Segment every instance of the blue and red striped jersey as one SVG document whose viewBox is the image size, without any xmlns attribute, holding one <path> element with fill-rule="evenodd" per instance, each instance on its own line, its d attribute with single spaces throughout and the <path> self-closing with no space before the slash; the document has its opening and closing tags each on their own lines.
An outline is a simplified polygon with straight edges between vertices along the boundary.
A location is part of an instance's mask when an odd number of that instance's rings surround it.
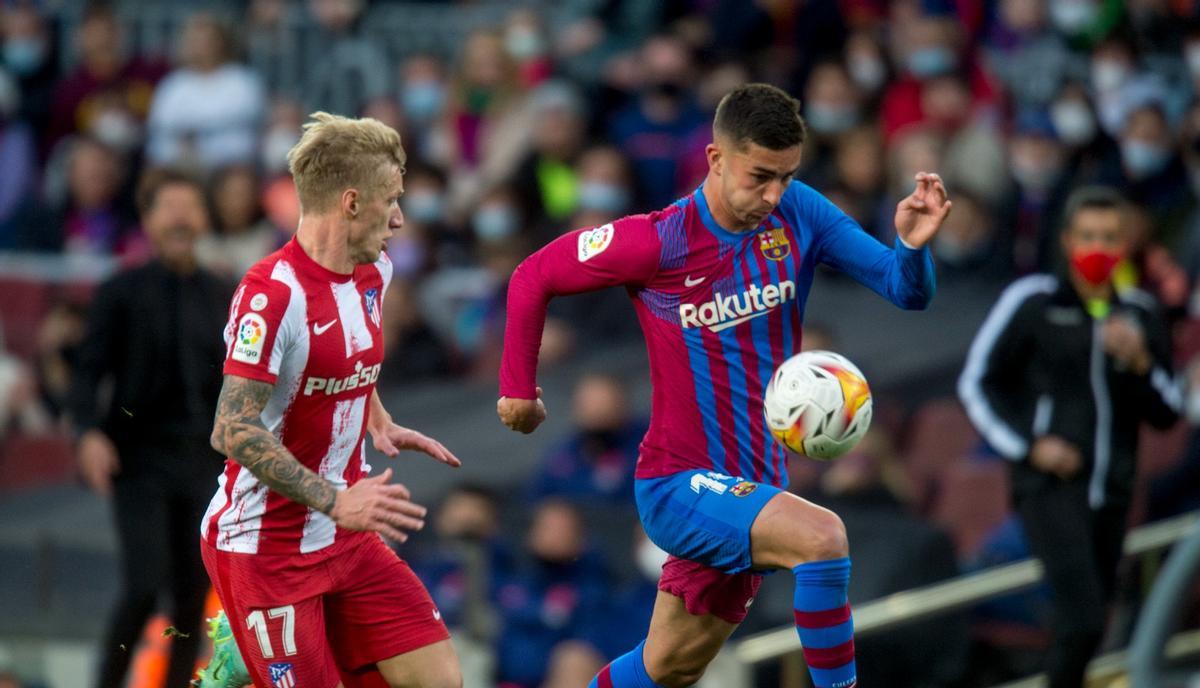
<svg viewBox="0 0 1200 688">
<path fill-rule="evenodd" d="M 733 232 L 715 222 L 701 188 L 660 211 L 625 217 L 600 227 L 578 230 L 561 236 L 525 260 L 515 271 L 509 285 L 505 347 L 500 375 L 500 394 L 517 398 L 534 398 L 537 354 L 548 300 L 553 297 L 624 284 L 633 303 L 645 336 L 653 390 L 650 427 L 643 441 L 636 476 L 645 479 L 700 468 L 783 487 L 787 481 L 785 452 L 766 428 L 762 411 L 764 390 L 776 366 L 800 349 L 805 302 L 818 264 L 827 264 L 846 273 L 902 308 L 925 308 L 935 291 L 934 269 L 928 249 L 910 249 L 898 240 L 891 250 L 863 231 L 854 221 L 812 188 L 793 180 L 775 210 L 752 231 Z"/>
</svg>

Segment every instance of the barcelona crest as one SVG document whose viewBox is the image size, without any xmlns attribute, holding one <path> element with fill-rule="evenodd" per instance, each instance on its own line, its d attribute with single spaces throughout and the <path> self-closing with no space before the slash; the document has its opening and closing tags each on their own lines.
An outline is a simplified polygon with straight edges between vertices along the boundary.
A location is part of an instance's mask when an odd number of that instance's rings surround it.
<svg viewBox="0 0 1200 688">
<path fill-rule="evenodd" d="M 757 483 L 746 481 L 740 481 L 731 487 L 729 492 L 738 497 L 744 497 L 752 493 L 758 487 Z"/>
<path fill-rule="evenodd" d="M 775 261 L 779 261 L 787 257 L 790 253 L 790 243 L 784 230 L 780 228 L 775 228 L 759 233 L 759 238 L 760 248 L 764 256 L 768 259 Z"/>
<path fill-rule="evenodd" d="M 364 290 L 365 309 L 371 321 L 377 328 L 381 326 L 381 314 L 378 296 L 379 290 L 374 288 Z"/>
</svg>

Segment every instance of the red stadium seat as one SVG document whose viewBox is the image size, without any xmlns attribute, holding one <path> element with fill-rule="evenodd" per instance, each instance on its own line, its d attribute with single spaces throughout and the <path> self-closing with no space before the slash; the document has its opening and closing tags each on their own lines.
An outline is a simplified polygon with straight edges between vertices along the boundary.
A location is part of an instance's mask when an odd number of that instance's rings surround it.
<svg viewBox="0 0 1200 688">
<path fill-rule="evenodd" d="M 0 321 L 3 325 L 4 349 L 23 358 L 28 358 L 34 353 L 38 327 L 49 306 L 50 287 L 44 283 L 14 278 L 0 278 Z"/>
<path fill-rule="evenodd" d="M 1176 325 L 1173 333 L 1175 361 L 1181 367 L 1194 356 L 1200 353 L 1200 319 L 1189 318 Z"/>
<path fill-rule="evenodd" d="M 1152 478 L 1165 472 L 1177 464 L 1186 449 L 1191 427 L 1187 422 L 1177 422 L 1170 430 L 1161 431 L 1144 425 L 1139 436 L 1138 457 L 1138 477 Z"/>
<path fill-rule="evenodd" d="M 1177 465 L 1183 459 L 1193 427 L 1188 423 L 1180 420 L 1169 430 L 1162 431 L 1143 425 L 1139 437 L 1137 470 L 1130 513 L 1130 527 L 1141 525 L 1147 521 L 1149 505 L 1148 501 L 1150 483 Z"/>
<path fill-rule="evenodd" d="M 0 446 L 0 491 L 63 482 L 71 479 L 74 469 L 71 442 L 66 438 L 54 435 L 40 436 L 15 435 L 6 439 Z"/>
<path fill-rule="evenodd" d="M 927 507 L 938 478 L 946 466 L 960 458 L 971 454 L 980 443 L 980 439 L 958 400 L 953 398 L 945 398 L 927 402 L 915 412 L 910 422 L 904 455 L 907 468 L 914 485 L 916 502 L 919 507 Z"/>
<path fill-rule="evenodd" d="M 975 552 L 988 534 L 1002 523 L 1010 511 L 1008 466 L 1000 459 L 982 461 L 962 459 L 949 465 L 939 476 L 938 488 L 932 511 L 933 520 L 952 535 L 961 560 Z"/>
</svg>

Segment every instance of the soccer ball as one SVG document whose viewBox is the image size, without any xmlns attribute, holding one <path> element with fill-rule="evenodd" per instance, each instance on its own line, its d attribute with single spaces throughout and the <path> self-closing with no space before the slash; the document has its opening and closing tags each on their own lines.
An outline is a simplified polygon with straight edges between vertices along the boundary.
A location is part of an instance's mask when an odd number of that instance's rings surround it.
<svg viewBox="0 0 1200 688">
<path fill-rule="evenodd" d="M 845 357 L 834 352 L 814 350 L 796 354 L 781 364 L 772 376 L 764 396 L 764 417 L 774 437 L 787 448 L 799 455 L 821 460 L 831 460 L 848 452 L 867 433 L 872 417 L 872 397 L 867 383 L 861 371 Z"/>
</svg>

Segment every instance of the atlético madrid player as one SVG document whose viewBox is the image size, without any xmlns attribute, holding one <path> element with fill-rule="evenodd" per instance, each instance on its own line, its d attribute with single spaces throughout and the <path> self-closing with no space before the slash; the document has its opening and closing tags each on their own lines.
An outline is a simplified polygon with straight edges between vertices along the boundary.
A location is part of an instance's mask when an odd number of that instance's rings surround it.
<svg viewBox="0 0 1200 688">
<path fill-rule="evenodd" d="M 603 669 L 590 684 L 602 688 L 674 688 L 693 684 L 746 613 L 766 569 L 788 569 L 795 577 L 794 617 L 816 688 L 849 688 L 856 684 L 852 620 L 846 596 L 850 567 L 845 529 L 835 514 L 786 492 L 785 456 L 764 425 L 761 395 L 775 367 L 799 349 L 804 304 L 818 263 L 836 267 L 903 308 L 924 308 L 935 292 L 933 266 L 926 246 L 951 209 L 938 175 L 917 173 L 915 191 L 899 203 L 895 216 L 898 238 L 893 249 L 881 245 L 829 201 L 792 177 L 800 164 L 804 129 L 797 102 L 779 89 L 760 83 L 737 88 L 719 103 L 707 156 L 710 171 L 701 187 L 663 210 L 564 235 L 521 263 L 510 282 L 498 411 L 502 421 L 515 431 L 530 432 L 546 417 L 534 376 L 547 301 L 552 297 L 619 285 L 627 287 L 646 338 L 653 386 L 651 425 L 643 441 L 635 478 L 638 510 L 649 538 L 673 556 L 665 563 L 647 640 Z"/>
<path fill-rule="evenodd" d="M 380 122 L 315 113 L 288 159 L 303 210 L 296 238 L 249 270 L 234 296 L 225 337 L 228 349 L 211 444 L 229 458 L 202 524 L 202 555 L 254 684 L 263 688 L 383 686 L 458 688 L 462 682 L 458 662 L 438 610 L 410 568 L 386 546 L 380 535 L 399 542 L 423 524 L 425 509 L 411 502 L 404 486 L 390 483 L 391 469 L 370 478 L 364 439 L 369 431 L 375 447 L 390 457 L 412 448 L 454 467 L 461 462 L 437 441 L 393 423 L 374 389 L 383 357 L 380 308 L 393 270 L 384 250 L 387 240 L 400 225 L 405 155 L 398 133 Z M 229 667 L 213 664 L 207 678 L 228 684 L 218 673 Z"/>
</svg>

